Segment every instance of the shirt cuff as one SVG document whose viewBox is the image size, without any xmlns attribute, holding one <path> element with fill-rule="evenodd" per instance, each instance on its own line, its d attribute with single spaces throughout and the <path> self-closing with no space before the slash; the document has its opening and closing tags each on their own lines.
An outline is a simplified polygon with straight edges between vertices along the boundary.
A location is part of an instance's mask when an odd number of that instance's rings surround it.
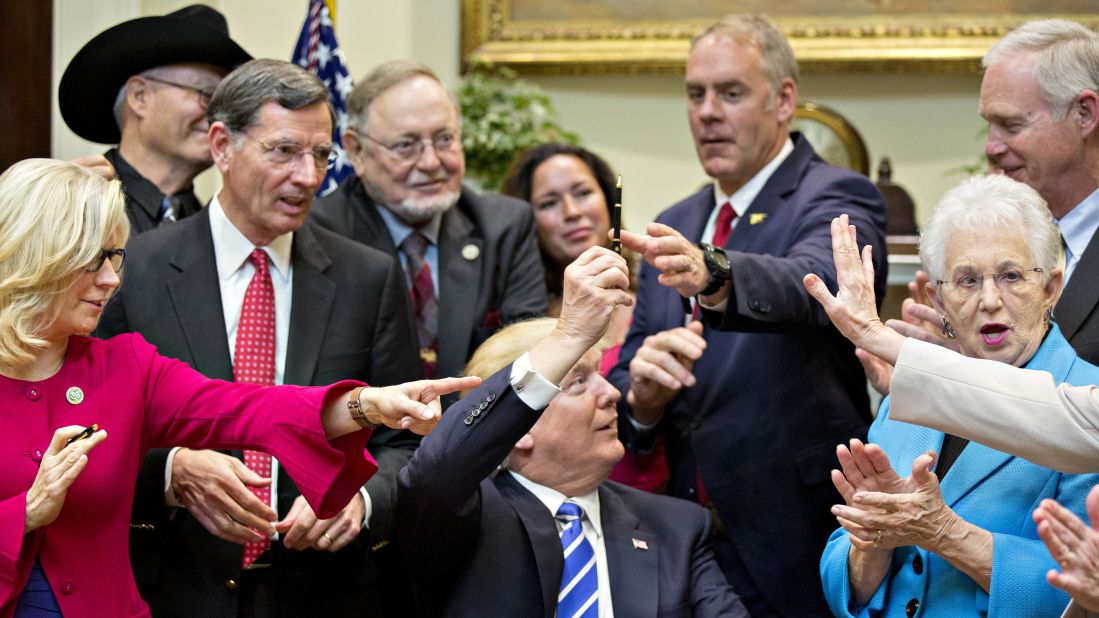
<svg viewBox="0 0 1099 618">
<path fill-rule="evenodd" d="M 184 507 L 172 489 L 172 470 L 174 458 L 176 454 L 181 447 L 174 447 L 170 449 L 166 459 L 164 474 L 164 485 L 165 503 L 167 507 L 179 508 Z"/>
<path fill-rule="evenodd" d="M 552 399 L 559 393 L 560 389 L 534 370 L 528 353 L 525 353 L 513 362 L 509 380 L 513 389 L 524 404 L 535 410 L 542 410 L 547 407 Z"/>
<path fill-rule="evenodd" d="M 650 432 L 656 428 L 662 418 L 662 412 L 652 424 L 645 424 L 638 421 L 631 415 L 626 415 L 627 420 L 636 431 L 641 432 Z"/>
<path fill-rule="evenodd" d="M 369 529 L 369 522 L 372 512 L 372 502 L 368 492 L 364 486 L 359 489 L 360 495 L 362 496 L 364 503 L 364 513 L 363 520 L 361 524 L 361 529 Z"/>
<path fill-rule="evenodd" d="M 713 312 L 724 313 L 728 303 L 728 296 L 727 296 L 719 302 L 713 305 L 705 303 L 700 296 L 696 299 L 702 308 Z"/>
</svg>

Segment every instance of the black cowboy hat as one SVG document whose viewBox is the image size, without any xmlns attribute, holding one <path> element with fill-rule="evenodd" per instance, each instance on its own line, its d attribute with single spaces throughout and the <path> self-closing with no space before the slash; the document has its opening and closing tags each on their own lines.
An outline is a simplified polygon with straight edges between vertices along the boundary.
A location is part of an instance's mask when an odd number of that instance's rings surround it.
<svg viewBox="0 0 1099 618">
<path fill-rule="evenodd" d="M 230 38 L 226 18 L 212 7 L 195 4 L 162 16 L 143 17 L 124 22 L 105 30 L 90 41 L 73 57 L 60 81 L 58 98 L 61 114 L 66 123 L 77 135 L 94 142 L 114 144 L 120 140 L 120 131 L 113 114 L 113 107 L 120 89 L 129 77 L 151 68 L 178 63 L 205 63 L 231 70 L 238 65 L 253 58 Z"/>
</svg>

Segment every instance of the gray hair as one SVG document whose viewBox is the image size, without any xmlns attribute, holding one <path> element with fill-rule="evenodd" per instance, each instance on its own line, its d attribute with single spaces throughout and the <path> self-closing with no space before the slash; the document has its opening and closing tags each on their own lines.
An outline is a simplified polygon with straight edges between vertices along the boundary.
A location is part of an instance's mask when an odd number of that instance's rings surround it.
<svg viewBox="0 0 1099 618">
<path fill-rule="evenodd" d="M 786 37 L 769 19 L 761 15 L 728 15 L 704 28 L 693 37 L 690 46 L 692 52 L 700 40 L 710 35 L 726 37 L 738 42 L 750 42 L 759 47 L 765 71 L 768 77 L 773 92 L 777 92 L 782 81 L 788 77 L 797 84 L 799 77 L 799 68 L 793 52 Z"/>
<path fill-rule="evenodd" d="M 208 123 L 223 122 L 234 134 L 242 134 L 259 122 L 260 108 L 268 102 L 274 102 L 289 110 L 297 110 L 323 102 L 328 110 L 333 127 L 335 127 L 336 119 L 327 88 L 317 77 L 293 63 L 270 59 L 255 59 L 241 65 L 223 79 L 216 90 L 207 109 Z"/>
<path fill-rule="evenodd" d="M 1043 199 L 1032 187 L 1001 175 L 977 175 L 963 182 L 944 195 L 923 228 L 919 244 L 919 255 L 931 281 L 943 280 L 947 274 L 946 246 L 952 234 L 958 232 L 980 232 L 992 229 L 1007 229 L 1009 233 L 1021 235 L 1037 268 L 1042 268 L 1041 280 L 1044 285 L 1058 266 L 1060 247 L 1060 234 Z"/>
<path fill-rule="evenodd" d="M 1099 92 L 1099 34 L 1076 22 L 1062 19 L 1051 19 L 1028 22 L 1005 36 L 988 51 L 982 61 L 982 67 L 986 68 L 1008 61 L 1011 56 L 1021 52 L 1034 52 L 1037 56 L 1037 75 L 1038 83 L 1053 119 L 1059 121 L 1064 119 L 1074 98 L 1083 91 Z"/>
<path fill-rule="evenodd" d="M 461 118 L 458 101 L 453 93 L 447 88 L 430 68 L 420 63 L 406 60 L 392 60 L 377 66 L 360 82 L 354 88 L 347 99 L 348 126 L 360 130 L 366 130 L 368 119 L 368 110 L 373 101 L 385 91 L 407 80 L 420 76 L 428 78 L 438 83 L 447 93 L 455 108 L 458 117 Z"/>
</svg>

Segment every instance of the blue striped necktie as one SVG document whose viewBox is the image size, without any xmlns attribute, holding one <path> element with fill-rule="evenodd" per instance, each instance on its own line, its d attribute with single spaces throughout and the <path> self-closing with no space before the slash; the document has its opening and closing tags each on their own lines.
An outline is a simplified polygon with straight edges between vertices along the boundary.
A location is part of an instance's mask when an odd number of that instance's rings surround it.
<svg viewBox="0 0 1099 618">
<path fill-rule="evenodd" d="M 564 554 L 564 565 L 558 601 L 557 618 L 594 618 L 598 616 L 598 579 L 594 549 L 583 533 L 583 511 L 576 503 L 564 502 L 557 512 L 556 518 L 561 525 L 560 536 Z"/>
</svg>

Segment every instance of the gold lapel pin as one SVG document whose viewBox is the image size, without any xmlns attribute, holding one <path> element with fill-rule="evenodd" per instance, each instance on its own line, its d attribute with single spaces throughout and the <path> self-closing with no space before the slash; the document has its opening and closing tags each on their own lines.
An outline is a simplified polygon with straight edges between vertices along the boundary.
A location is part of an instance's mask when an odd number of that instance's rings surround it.
<svg viewBox="0 0 1099 618">
<path fill-rule="evenodd" d="M 472 261 L 477 259 L 480 254 L 480 250 L 478 246 L 474 244 L 468 244 L 462 247 L 461 253 L 462 257 L 468 261 Z"/>
<path fill-rule="evenodd" d="M 767 217 L 767 213 L 749 213 L 749 224 L 754 225 L 758 224 L 764 221 Z"/>
</svg>

